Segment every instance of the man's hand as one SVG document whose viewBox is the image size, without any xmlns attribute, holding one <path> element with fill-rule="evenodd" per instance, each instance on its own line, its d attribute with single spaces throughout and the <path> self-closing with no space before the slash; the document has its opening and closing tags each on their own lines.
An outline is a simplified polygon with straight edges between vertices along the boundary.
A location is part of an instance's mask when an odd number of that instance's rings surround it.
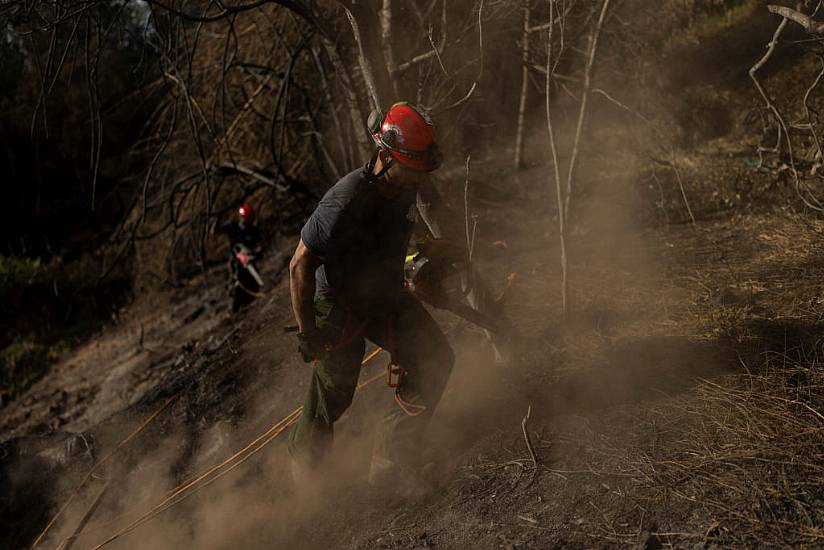
<svg viewBox="0 0 824 550">
<path fill-rule="evenodd" d="M 322 358 L 323 354 L 327 351 L 326 343 L 326 339 L 321 331 L 315 331 L 308 334 L 301 332 L 297 334 L 298 342 L 298 350 L 304 362 L 308 363 Z"/>
</svg>

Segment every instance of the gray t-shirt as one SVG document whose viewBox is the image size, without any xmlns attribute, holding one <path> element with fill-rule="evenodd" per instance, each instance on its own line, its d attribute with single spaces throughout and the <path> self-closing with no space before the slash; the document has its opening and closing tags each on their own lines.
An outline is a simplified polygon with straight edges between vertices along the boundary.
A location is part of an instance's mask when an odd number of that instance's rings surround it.
<svg viewBox="0 0 824 550">
<path fill-rule="evenodd" d="M 342 302 L 355 309 L 373 309 L 377 306 L 391 306 L 403 288 L 403 267 L 408 245 L 417 217 L 416 188 L 404 188 L 398 196 L 389 198 L 379 194 L 375 183 L 368 178 L 371 168 L 371 163 L 342 177 L 323 197 L 301 232 L 301 239 L 310 251 L 324 261 L 316 273 L 316 298 L 329 298 Z"/>
</svg>

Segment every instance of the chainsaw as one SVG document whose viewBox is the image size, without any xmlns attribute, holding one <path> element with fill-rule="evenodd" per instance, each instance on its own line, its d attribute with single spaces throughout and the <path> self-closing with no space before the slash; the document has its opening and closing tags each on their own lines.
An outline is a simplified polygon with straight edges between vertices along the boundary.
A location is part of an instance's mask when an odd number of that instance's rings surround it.
<svg viewBox="0 0 824 550">
<path fill-rule="evenodd" d="M 239 265 L 245 269 L 260 287 L 264 286 L 264 282 L 254 265 L 255 256 L 247 247 L 237 242 L 233 247 L 233 254 Z"/>
<path fill-rule="evenodd" d="M 404 267 L 405 286 L 421 300 L 437 308 L 446 310 L 482 328 L 494 333 L 504 332 L 507 328 L 500 317 L 488 314 L 468 305 L 464 300 L 471 289 L 464 288 L 460 281 L 463 261 L 448 244 L 441 240 L 427 240 L 417 244 L 417 250 L 407 255 Z"/>
</svg>

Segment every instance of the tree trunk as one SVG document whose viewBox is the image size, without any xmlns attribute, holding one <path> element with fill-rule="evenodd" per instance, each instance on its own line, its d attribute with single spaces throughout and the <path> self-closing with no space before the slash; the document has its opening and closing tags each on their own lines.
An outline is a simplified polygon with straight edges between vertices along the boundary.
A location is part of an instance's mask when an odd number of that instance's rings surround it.
<svg viewBox="0 0 824 550">
<path fill-rule="evenodd" d="M 523 12 L 522 58 L 522 81 L 517 119 L 517 124 L 515 150 L 515 158 L 514 162 L 516 170 L 521 168 L 523 164 L 523 140 L 525 112 L 528 88 L 529 70 L 528 64 L 529 58 L 529 28 L 530 16 L 529 3 L 525 1 L 522 8 Z"/>
<path fill-rule="evenodd" d="M 397 67 L 394 55 L 392 41 L 392 0 L 383 0 L 382 7 L 380 14 L 381 38 L 383 54 L 389 79 L 394 98 L 398 98 L 399 94 L 396 77 Z"/>
<path fill-rule="evenodd" d="M 361 109 L 355 89 L 354 85 L 347 69 L 341 58 L 335 45 L 331 40 L 323 38 L 323 43 L 329 58 L 337 74 L 341 81 L 345 99 L 351 121 L 352 131 L 358 146 L 359 154 L 364 162 L 371 150 L 366 129 L 366 117 Z"/>
</svg>

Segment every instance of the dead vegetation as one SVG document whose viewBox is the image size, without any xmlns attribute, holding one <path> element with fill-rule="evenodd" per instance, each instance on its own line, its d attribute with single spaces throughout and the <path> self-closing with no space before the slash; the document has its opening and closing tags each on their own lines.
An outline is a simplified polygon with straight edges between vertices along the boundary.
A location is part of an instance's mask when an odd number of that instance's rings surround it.
<svg viewBox="0 0 824 550">
<path fill-rule="evenodd" d="M 824 397 L 818 352 L 811 348 L 767 354 L 762 365 L 752 366 L 748 374 L 701 381 L 694 390 L 653 406 L 626 408 L 617 420 L 577 434 L 584 437 L 577 446 L 587 457 L 584 471 L 547 470 L 548 474 L 571 477 L 591 474 L 629 506 L 610 507 L 596 524 L 598 538 L 624 544 L 638 543 L 645 530 L 660 543 L 679 546 L 701 543 L 706 547 L 820 546 L 824 521 L 820 511 L 824 494 L 819 481 L 824 465 L 821 409 Z M 557 444 L 565 438 L 563 432 L 550 439 Z M 613 436 L 617 427 L 621 437 Z"/>
<path fill-rule="evenodd" d="M 763 130 L 761 143 L 758 148 L 759 168 L 766 163 L 776 171 L 789 171 L 794 181 L 797 195 L 809 211 L 820 214 L 823 210 L 817 187 L 823 152 L 821 146 L 819 123 L 820 102 L 816 98 L 815 92 L 824 74 L 824 50 L 822 50 L 821 25 L 814 21 L 824 5 L 816 0 L 798 3 L 795 9 L 782 6 L 768 5 L 769 12 L 782 16 L 763 55 L 750 69 L 749 75 L 761 98 L 763 106 L 760 112 Z M 788 44 L 804 55 L 817 58 L 821 67 L 816 73 L 807 76 L 807 83 L 803 90 L 794 87 L 794 96 L 778 102 L 764 85 L 759 74 L 770 62 L 779 48 L 786 48 Z M 799 25 L 808 35 L 800 37 L 791 31 L 790 25 Z"/>
<path fill-rule="evenodd" d="M 821 408 L 824 403 L 821 366 L 818 356 L 820 343 L 815 341 L 812 348 L 768 354 L 763 365 L 752 368 L 756 372 L 716 381 L 704 381 L 697 387 L 695 398 L 657 411 L 660 416 L 641 426 L 657 433 L 655 426 L 680 424 L 681 428 L 663 451 L 642 447 L 637 455 L 628 457 L 628 467 L 637 471 L 632 480 L 660 494 L 667 494 L 702 509 L 712 521 L 705 527 L 705 540 L 744 547 L 817 545 L 821 543 L 824 520 L 821 511 L 824 495 L 819 481 L 824 467 L 824 437 Z"/>
</svg>

